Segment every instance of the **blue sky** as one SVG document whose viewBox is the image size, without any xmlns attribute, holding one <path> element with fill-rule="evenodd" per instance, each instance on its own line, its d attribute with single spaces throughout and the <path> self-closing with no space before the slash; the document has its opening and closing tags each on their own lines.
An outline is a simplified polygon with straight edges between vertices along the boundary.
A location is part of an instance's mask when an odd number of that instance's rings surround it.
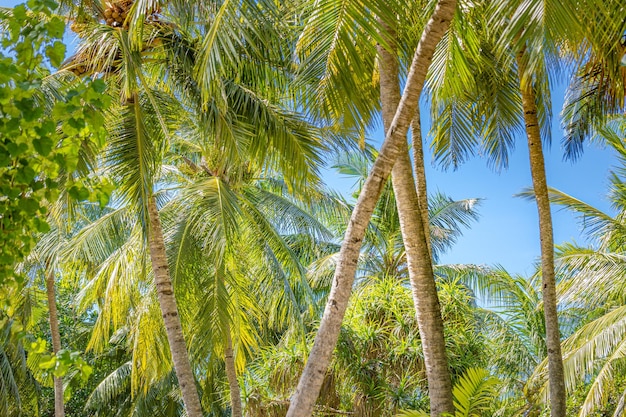
<svg viewBox="0 0 626 417">
<path fill-rule="evenodd" d="M 428 187 L 431 192 L 438 190 L 456 199 L 479 197 L 484 199 L 479 209 L 480 220 L 460 238 L 455 247 L 441 258 L 442 263 L 466 263 L 491 265 L 500 264 L 512 273 L 531 274 L 540 253 L 536 208 L 533 202 L 514 197 L 521 190 L 532 185 L 529 168 L 525 138 L 519 138 L 516 149 L 512 154 L 508 170 L 496 173 L 487 167 L 484 160 L 475 158 L 454 171 L 443 172 L 431 165 L 432 158 L 429 153 L 426 157 Z M 547 173 L 549 185 L 610 213 L 609 203 L 605 196 L 608 183 L 607 175 L 615 160 L 611 151 L 595 145 L 586 145 L 584 155 L 575 163 L 563 161 L 560 147 L 561 133 L 558 121 L 558 113 L 562 104 L 564 93 L 562 86 L 552 93 L 555 118 L 552 131 L 552 146 L 545 151 Z M 581 243 L 585 241 L 580 226 L 571 213 L 553 207 L 555 244 L 575 240 Z M 349 194 L 352 179 L 348 180 L 329 170 L 324 176 L 330 187 Z M 383 132 L 379 129 L 369 135 L 375 143 L 383 139 Z M 0 7 L 10 7 L 22 2 L 14 0 L 0 0 Z M 68 44 L 68 55 L 73 48 L 71 37 L 65 37 Z M 425 135 L 430 121 L 422 120 Z M 424 109 L 422 113 L 424 120 L 428 118 L 429 111 Z"/>
<path fill-rule="evenodd" d="M 532 274 L 540 255 L 537 210 L 534 202 L 513 196 L 532 185 L 525 137 L 520 137 L 510 159 L 508 169 L 498 173 L 487 167 L 486 161 L 476 157 L 455 170 L 443 171 L 432 164 L 432 154 L 426 154 L 427 180 L 429 192 L 440 191 L 455 199 L 474 198 L 484 199 L 479 207 L 480 219 L 471 229 L 466 230 L 455 246 L 440 259 L 442 263 L 459 263 L 504 266 L 509 272 L 527 275 Z M 609 170 L 617 162 L 611 150 L 592 144 L 586 144 L 584 154 L 575 163 L 563 161 L 560 143 L 562 136 L 558 118 L 564 95 L 564 88 L 560 87 L 552 92 L 554 115 L 552 133 L 552 146 L 545 148 L 546 169 L 549 186 L 556 188 L 607 212 L 611 212 L 610 204 L 606 196 Z M 556 244 L 571 241 L 586 242 L 579 223 L 571 213 L 553 206 L 554 235 Z M 331 187 L 346 192 L 353 183 L 333 172 L 326 172 L 325 178 Z M 424 136 L 428 131 L 430 123 L 428 109 L 421 110 Z M 378 143 L 383 137 L 382 129 L 370 133 L 373 143 Z"/>
</svg>

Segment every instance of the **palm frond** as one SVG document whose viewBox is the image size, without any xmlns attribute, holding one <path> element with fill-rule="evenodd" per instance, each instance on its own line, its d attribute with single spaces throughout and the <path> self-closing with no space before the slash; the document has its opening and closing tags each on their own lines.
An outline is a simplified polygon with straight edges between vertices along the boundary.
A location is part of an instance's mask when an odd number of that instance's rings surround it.
<svg viewBox="0 0 626 417">
<path fill-rule="evenodd" d="M 388 43 L 382 33 L 382 22 L 395 22 L 395 10 L 403 10 L 390 2 L 370 2 L 338 0 L 318 0 L 311 3 L 305 12 L 306 20 L 296 48 L 299 63 L 298 76 L 299 83 L 313 87 L 313 93 L 304 97 L 307 109 L 315 109 L 315 116 L 340 121 L 347 127 L 370 125 L 375 112 L 379 107 L 376 87 L 376 44 L 387 45 Z"/>
<path fill-rule="evenodd" d="M 470 368 L 465 373 L 454 386 L 453 391 L 454 403 L 456 411 L 454 417 L 469 417 L 479 415 L 490 408 L 496 395 L 496 385 L 499 381 L 490 375 L 489 371 L 484 369 Z"/>
<path fill-rule="evenodd" d="M 481 203 L 480 199 L 453 200 L 453 199 L 440 193 L 428 196 L 431 239 L 434 256 L 440 256 L 455 243 L 457 238 L 461 235 L 462 229 L 470 227 L 471 223 L 478 219 L 478 213 L 476 209 Z"/>
</svg>

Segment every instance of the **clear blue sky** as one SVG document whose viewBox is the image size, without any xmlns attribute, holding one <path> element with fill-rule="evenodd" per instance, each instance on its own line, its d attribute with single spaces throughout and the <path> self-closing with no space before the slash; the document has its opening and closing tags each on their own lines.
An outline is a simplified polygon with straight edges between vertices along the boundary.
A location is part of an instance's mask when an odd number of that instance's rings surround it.
<svg viewBox="0 0 626 417">
<path fill-rule="evenodd" d="M 519 137 L 515 151 L 511 155 L 508 169 L 497 173 L 488 168 L 485 161 L 477 157 L 456 169 L 444 172 L 433 165 L 431 153 L 426 156 L 428 192 L 440 191 L 455 199 L 472 198 L 476 197 L 484 199 L 479 209 L 480 220 L 467 230 L 452 249 L 442 257 L 441 263 L 466 263 L 491 265 L 500 264 L 512 273 L 531 274 L 540 255 L 537 212 L 534 201 L 525 200 L 513 195 L 532 185 L 525 137 Z M 559 125 L 558 114 L 562 105 L 564 92 L 562 86 L 553 92 L 553 109 L 555 116 L 553 122 L 551 147 L 545 150 L 546 168 L 549 185 L 610 213 L 610 205 L 606 197 L 609 170 L 616 162 L 611 150 L 592 144 L 587 144 L 583 155 L 574 163 L 563 160 L 560 142 L 563 135 Z M 580 226 L 572 214 L 553 205 L 554 237 L 557 244 L 569 241 L 586 242 Z M 327 172 L 324 176 L 330 186 L 343 191 L 348 190 L 353 180 L 347 181 L 334 172 Z M 423 135 L 427 134 L 430 123 L 428 109 L 422 109 Z M 381 129 L 371 133 L 372 143 L 378 143 L 384 135 Z"/>
<path fill-rule="evenodd" d="M 519 138 L 517 147 L 511 158 L 508 170 L 498 174 L 487 168 L 485 161 L 476 157 L 455 171 L 443 172 L 430 164 L 431 156 L 427 155 L 427 179 L 430 192 L 438 190 L 456 199 L 479 197 L 485 200 L 479 208 L 480 220 L 460 238 L 455 247 L 441 258 L 442 263 L 500 264 L 513 273 L 531 274 L 540 253 L 536 208 L 533 202 L 514 197 L 521 189 L 532 186 L 531 182 L 525 138 Z M 606 211 L 610 211 L 609 203 L 605 196 L 608 182 L 607 175 L 615 161 L 611 151 L 587 144 L 583 156 L 574 164 L 563 161 L 560 146 L 562 134 L 559 126 L 558 115 L 563 99 L 563 88 L 553 92 L 553 104 L 554 114 L 552 146 L 545 152 L 548 184 Z M 578 224 L 570 213 L 554 208 L 553 212 L 555 239 L 556 244 L 574 240 L 582 243 L 584 239 Z M 348 193 L 352 180 L 343 179 L 335 172 L 325 172 L 325 179 L 332 188 Z M 381 141 L 384 133 L 379 129 L 369 135 L 375 144 Z M 426 135 L 429 126 L 428 111 L 423 109 L 423 128 Z M 10 7 L 22 2 L 15 0 L 0 0 L 0 7 Z M 66 37 L 69 54 L 73 48 L 71 37 Z"/>
</svg>

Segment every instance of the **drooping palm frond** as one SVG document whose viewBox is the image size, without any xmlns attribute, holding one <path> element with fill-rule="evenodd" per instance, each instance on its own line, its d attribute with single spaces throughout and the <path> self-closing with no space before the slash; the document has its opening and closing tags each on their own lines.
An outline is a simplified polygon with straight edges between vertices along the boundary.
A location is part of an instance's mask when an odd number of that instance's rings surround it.
<svg viewBox="0 0 626 417">
<path fill-rule="evenodd" d="M 396 6 L 394 2 L 369 2 L 337 0 L 320 0 L 308 3 L 304 13 L 305 17 L 304 27 L 298 41 L 296 51 L 299 63 L 298 78 L 299 82 L 310 87 L 312 92 L 303 98 L 306 109 L 311 109 L 314 117 L 339 121 L 345 127 L 372 125 L 372 118 L 379 107 L 377 90 L 376 55 L 376 44 L 387 45 L 386 39 L 382 35 L 382 22 L 390 23 L 395 21 L 395 11 L 404 9 Z"/>
<path fill-rule="evenodd" d="M 102 351 L 108 342 L 113 332 L 128 324 L 129 313 L 136 304 L 140 294 L 148 279 L 148 264 L 147 253 L 142 234 L 135 225 L 133 233 L 127 241 L 114 251 L 101 263 L 77 296 L 78 307 L 85 310 L 96 305 L 99 311 L 88 348 L 97 351 Z"/>
<path fill-rule="evenodd" d="M 96 387 L 89 396 L 85 404 L 85 410 L 94 412 L 96 416 L 103 414 L 109 410 L 113 403 L 117 409 L 114 414 L 116 417 L 128 413 L 131 406 L 131 396 L 129 395 L 130 387 L 130 378 L 132 363 L 126 362 L 105 377 Z"/>
<path fill-rule="evenodd" d="M 0 395 L 2 399 L 0 409 L 6 416 L 17 416 L 21 413 L 22 403 L 20 384 L 20 377 L 26 376 L 27 370 L 23 348 L 15 344 L 15 340 L 11 340 L 11 323 L 10 322 L 3 326 L 0 342 Z"/>
<path fill-rule="evenodd" d="M 462 5 L 463 12 L 458 12 L 451 31 L 446 35 L 447 42 L 441 42 L 434 57 L 428 86 L 432 102 L 431 109 L 433 122 L 431 130 L 433 152 L 437 161 L 443 166 L 456 168 L 478 152 L 486 157 L 489 165 L 497 169 L 505 168 L 508 163 L 508 155 L 514 147 L 515 134 L 521 132 L 521 98 L 519 92 L 519 82 L 514 66 L 509 58 L 498 53 L 497 41 L 500 37 L 498 25 L 489 24 L 485 17 L 490 15 L 489 5 L 483 2 Z"/>
<path fill-rule="evenodd" d="M 88 397 L 84 408 L 86 412 L 95 417 L 125 417 L 130 416 L 137 417 L 147 415 L 158 417 L 178 417 L 184 415 L 182 409 L 182 401 L 172 372 L 168 373 L 165 377 L 155 382 L 145 391 L 131 393 L 131 362 L 126 362 L 106 376 L 96 387 Z"/>
<path fill-rule="evenodd" d="M 604 123 L 614 115 L 623 114 L 626 91 L 625 73 L 619 62 L 626 50 L 621 39 L 626 29 L 626 23 L 621 19 L 614 19 L 621 6 L 616 2 L 599 2 L 583 1 L 575 12 L 581 14 L 580 22 L 584 22 L 580 35 L 582 39 L 567 46 L 576 59 L 576 67 L 566 93 L 565 101 L 561 113 L 561 124 L 565 132 L 562 142 L 566 158 L 574 160 L 582 154 L 584 141 L 602 129 Z"/>
<path fill-rule="evenodd" d="M 123 206 L 116 209 L 109 209 L 92 222 L 87 223 L 84 227 L 79 230 L 77 234 L 70 239 L 71 244 L 66 246 L 62 256 L 71 261 L 77 260 L 83 263 L 96 267 L 106 260 L 130 235 L 133 226 L 133 222 L 128 208 Z"/>
<path fill-rule="evenodd" d="M 212 2 L 206 6 L 206 13 L 202 13 L 202 18 L 207 19 L 203 23 L 202 38 L 199 44 L 195 73 L 202 90 L 203 101 L 218 99 L 219 80 L 225 77 L 231 77 L 238 67 L 247 61 L 251 61 L 258 64 L 266 62 L 272 59 L 268 54 L 274 54 L 274 58 L 279 57 L 284 48 L 275 41 L 279 38 L 276 32 L 279 25 L 273 25 L 280 13 L 278 5 L 272 2 L 234 2 L 226 0 L 221 2 Z M 258 79 L 266 75 L 264 71 L 267 67 L 257 64 L 254 77 Z"/>
<path fill-rule="evenodd" d="M 499 26 L 502 30 L 501 36 L 498 42 L 501 51 L 508 54 L 512 46 L 515 52 L 525 50 L 527 61 L 525 71 L 520 78 L 529 80 L 536 74 L 545 74 L 550 73 L 549 78 L 553 81 L 561 69 L 559 48 L 563 43 L 571 39 L 578 40 L 583 28 L 581 21 L 576 15 L 576 11 L 580 6 L 579 2 L 573 1 L 532 0 L 528 1 L 516 1 L 504 3 L 492 3 L 491 19 L 490 23 Z"/>
<path fill-rule="evenodd" d="M 162 320 L 162 316 L 154 288 L 148 287 L 145 295 L 138 300 L 136 305 L 128 312 L 132 315 L 129 319 L 127 325 L 128 329 L 127 340 L 129 349 L 132 353 L 131 383 L 130 388 L 133 395 L 140 393 L 146 393 L 157 383 L 167 377 L 174 370 L 165 329 Z"/>
<path fill-rule="evenodd" d="M 431 128 L 432 144 L 434 158 L 444 166 L 456 168 L 474 153 L 475 149 L 479 142 L 479 138 L 476 134 L 474 121 L 476 114 L 472 94 L 475 90 L 476 82 L 474 75 L 479 69 L 474 67 L 478 56 L 478 48 L 479 38 L 476 27 L 469 16 L 472 13 L 463 13 L 458 9 L 450 28 L 436 48 L 430 68 L 426 87 L 430 93 L 432 118 L 434 123 Z"/>
<path fill-rule="evenodd" d="M 623 340 L 626 330 L 626 307 L 621 306 L 582 327 L 563 342 L 565 381 L 568 391 L 572 391 L 587 378 L 593 378 L 589 391 L 580 411 L 580 416 L 587 416 L 599 406 L 605 404 L 612 384 L 613 368 L 616 362 L 624 358 L 626 354 L 626 345 Z M 547 368 L 547 362 L 545 359 L 536 369 L 530 379 L 529 390 L 536 393 L 545 400 L 548 394 L 549 383 L 546 378 Z"/>
<path fill-rule="evenodd" d="M 159 118 L 148 98 L 144 95 L 134 94 L 130 104 L 112 109 L 109 118 L 109 136 L 103 163 L 103 169 L 110 174 L 111 178 L 120 185 L 119 192 L 127 201 L 136 204 L 142 223 L 147 226 L 147 214 L 145 210 L 149 196 L 153 195 L 153 187 L 157 182 L 159 168 L 165 148 L 165 139 Z M 158 102 L 166 104 L 171 101 L 164 99 Z"/>
<path fill-rule="evenodd" d="M 431 238 L 431 242 L 435 259 L 442 254 L 454 244 L 464 228 L 469 228 L 472 222 L 478 220 L 478 213 L 476 209 L 480 204 L 481 199 L 472 199 L 456 200 L 437 192 L 436 194 L 430 195 L 428 200 Z"/>
<path fill-rule="evenodd" d="M 549 194 L 551 203 L 557 204 L 577 214 L 578 219 L 584 230 L 591 238 L 599 240 L 610 240 L 610 236 L 621 235 L 626 235 L 626 225 L 622 223 L 620 217 L 614 217 L 607 213 L 603 212 L 592 206 L 574 197 L 555 189 L 551 188 Z"/>
<path fill-rule="evenodd" d="M 32 331 L 36 322 L 40 320 L 45 310 L 40 304 L 41 293 L 30 286 L 22 289 L 12 288 L 7 289 L 13 293 L 8 295 L 12 301 L 10 308 L 2 310 L 0 314 L 0 413 L 9 417 L 19 417 L 26 412 L 38 412 L 39 405 L 38 401 L 41 385 L 46 385 L 48 380 L 38 377 L 42 376 L 40 371 L 37 367 L 33 367 L 30 358 L 35 355 L 27 352 L 25 345 L 35 341 L 28 335 L 24 336 L 24 330 Z"/>
<path fill-rule="evenodd" d="M 623 265 L 625 258 L 623 253 L 595 248 L 583 247 L 573 244 L 563 244 L 558 246 L 555 255 L 559 274 L 567 278 L 560 283 L 558 290 L 563 302 L 568 303 L 580 303 L 590 308 L 603 305 L 608 299 L 612 299 L 621 294 L 624 287 L 624 274 Z"/>
</svg>

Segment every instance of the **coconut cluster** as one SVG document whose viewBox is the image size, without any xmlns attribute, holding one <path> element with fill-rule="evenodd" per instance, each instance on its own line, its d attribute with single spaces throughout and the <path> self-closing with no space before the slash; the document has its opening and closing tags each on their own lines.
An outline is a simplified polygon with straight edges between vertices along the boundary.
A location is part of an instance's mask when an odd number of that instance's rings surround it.
<svg viewBox="0 0 626 417">
<path fill-rule="evenodd" d="M 73 74 L 77 76 L 81 76 L 86 73 L 88 69 L 87 66 L 82 63 L 77 63 L 69 69 Z"/>
<path fill-rule="evenodd" d="M 116 1 L 109 1 L 105 3 L 104 15 L 106 24 L 112 27 L 121 27 L 128 30 L 128 24 L 126 20 L 132 6 L 134 0 L 118 0 Z M 153 10 L 146 18 L 146 22 L 157 22 L 159 19 L 158 15 L 161 10 Z"/>
<path fill-rule="evenodd" d="M 106 2 L 105 5 L 106 7 L 104 11 L 105 20 L 107 25 L 114 27 L 126 27 L 125 22 L 133 2 L 132 0 L 119 0 L 115 2 Z"/>
<path fill-rule="evenodd" d="M 128 25 L 127 18 L 133 5 L 134 0 L 107 0 L 104 5 L 105 7 L 103 12 L 106 25 L 117 28 L 128 29 Z M 65 68 L 79 77 L 89 72 L 97 71 L 90 65 L 87 59 L 78 55 L 73 57 Z M 70 27 L 79 37 L 83 37 L 90 26 L 87 19 L 79 16 L 72 21 Z M 159 18 L 160 14 L 160 9 L 154 9 L 146 18 L 145 22 L 148 24 L 162 24 Z M 118 64 L 114 62 L 109 67 L 96 69 L 98 72 L 103 73 L 114 72 Z M 158 39 L 151 39 L 144 44 L 143 50 L 153 47 L 158 43 Z M 99 20 L 100 24 L 103 21 Z"/>
</svg>

